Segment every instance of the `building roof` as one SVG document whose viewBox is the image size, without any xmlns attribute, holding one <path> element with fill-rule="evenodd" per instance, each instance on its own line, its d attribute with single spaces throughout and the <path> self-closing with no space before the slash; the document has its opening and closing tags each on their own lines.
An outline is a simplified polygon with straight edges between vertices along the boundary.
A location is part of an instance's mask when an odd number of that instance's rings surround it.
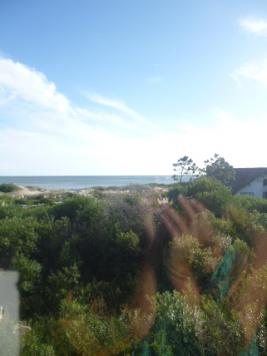
<svg viewBox="0 0 267 356">
<path fill-rule="evenodd" d="M 232 184 L 232 189 L 234 193 L 235 193 L 242 188 L 247 185 L 251 182 L 256 178 L 267 175 L 267 168 L 265 167 L 258 167 L 256 168 L 235 168 L 236 176 L 234 181 Z"/>
</svg>

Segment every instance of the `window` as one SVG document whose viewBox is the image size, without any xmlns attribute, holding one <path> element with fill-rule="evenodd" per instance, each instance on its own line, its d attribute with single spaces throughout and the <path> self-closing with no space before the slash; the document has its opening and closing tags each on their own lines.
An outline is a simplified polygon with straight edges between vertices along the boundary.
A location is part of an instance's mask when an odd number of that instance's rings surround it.
<svg viewBox="0 0 267 356">
<path fill-rule="evenodd" d="M 264 178 L 263 181 L 263 186 L 267 186 L 267 178 Z"/>
<path fill-rule="evenodd" d="M 263 198 L 266 198 L 267 200 L 267 192 L 263 192 Z"/>
</svg>

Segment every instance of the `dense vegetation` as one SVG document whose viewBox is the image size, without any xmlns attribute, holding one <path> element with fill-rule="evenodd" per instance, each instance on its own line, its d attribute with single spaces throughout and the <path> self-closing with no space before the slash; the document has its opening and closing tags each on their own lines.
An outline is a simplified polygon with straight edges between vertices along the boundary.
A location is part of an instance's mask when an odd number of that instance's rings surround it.
<svg viewBox="0 0 267 356">
<path fill-rule="evenodd" d="M 0 184 L 0 192 L 5 193 L 15 192 L 15 191 L 19 190 L 19 187 L 16 185 L 12 183 L 4 183 Z"/>
<path fill-rule="evenodd" d="M 23 323 L 31 328 L 22 338 L 22 355 L 29 355 L 199 355 L 237 355 L 246 350 L 267 354 L 267 319 L 265 315 L 263 290 L 266 286 L 267 276 L 263 262 L 256 271 L 254 263 L 257 252 L 255 238 L 266 239 L 264 232 L 267 227 L 267 200 L 232 195 L 230 189 L 214 179 L 201 178 L 186 184 L 174 184 L 166 194 L 173 209 L 186 219 L 181 202 L 176 199 L 181 194 L 202 203 L 209 210 L 205 212 L 204 220 L 210 227 L 206 230 L 206 243 L 197 238 L 198 230 L 189 228 L 180 239 L 173 239 L 161 216 L 167 210 L 160 207 L 156 195 L 138 193 L 129 195 L 120 193 L 107 196 L 103 193 L 92 197 L 73 195 L 27 198 L 12 198 L 7 195 L 0 196 L 0 268 L 19 270 L 20 316 Z M 177 266 L 186 267 L 197 286 L 197 292 L 178 288 L 174 270 Z M 261 306 L 249 316 L 254 320 L 251 325 L 244 308 L 251 306 L 251 295 L 256 293 Z M 144 291 L 149 291 L 149 282 L 152 287 L 148 294 L 153 300 L 145 301 Z M 229 262 L 235 256 L 234 268 L 229 271 Z M 223 275 L 223 280 L 217 281 L 219 275 Z M 226 288 L 227 283 L 236 287 Z M 154 278 L 158 280 L 154 289 Z M 149 228 L 153 226 L 153 234 Z"/>
</svg>

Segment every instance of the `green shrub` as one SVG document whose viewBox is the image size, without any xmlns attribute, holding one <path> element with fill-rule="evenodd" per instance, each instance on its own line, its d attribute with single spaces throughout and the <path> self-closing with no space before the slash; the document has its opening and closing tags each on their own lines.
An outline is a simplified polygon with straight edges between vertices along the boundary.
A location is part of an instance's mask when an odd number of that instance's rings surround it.
<svg viewBox="0 0 267 356">
<path fill-rule="evenodd" d="M 177 195 L 182 194 L 190 198 L 194 198 L 201 203 L 212 212 L 217 216 L 222 216 L 224 213 L 227 206 L 232 198 L 231 190 L 220 182 L 213 178 L 205 177 L 200 177 L 189 183 L 179 184 L 175 186 L 169 191 L 168 196 L 171 201 L 177 206 Z"/>
<path fill-rule="evenodd" d="M 16 185 L 12 183 L 3 183 L 1 184 L 0 185 L 0 192 L 7 193 L 13 192 L 19 190 L 20 188 Z"/>
<path fill-rule="evenodd" d="M 256 211 L 260 213 L 267 213 L 267 199 L 264 199 L 251 196 L 239 195 L 235 195 L 233 198 L 233 204 L 237 206 L 239 208 L 245 209 L 250 212 L 252 212 Z"/>
<path fill-rule="evenodd" d="M 245 343 L 241 327 L 238 320 L 232 310 L 230 305 L 224 301 L 219 302 L 210 297 L 203 297 L 201 308 L 203 318 L 201 327 L 198 334 L 199 340 L 203 354 L 204 355 L 240 355 L 240 352 L 243 350 Z"/>
<path fill-rule="evenodd" d="M 200 355 L 201 351 L 197 335 L 197 330 L 200 326 L 202 317 L 201 313 L 195 308 L 190 307 L 183 296 L 177 292 L 165 292 L 165 293 L 157 295 L 157 310 L 155 324 L 146 340 L 149 348 L 152 352 L 152 354 L 159 355 Z M 141 351 L 144 347 L 143 343 L 140 349 Z"/>
</svg>

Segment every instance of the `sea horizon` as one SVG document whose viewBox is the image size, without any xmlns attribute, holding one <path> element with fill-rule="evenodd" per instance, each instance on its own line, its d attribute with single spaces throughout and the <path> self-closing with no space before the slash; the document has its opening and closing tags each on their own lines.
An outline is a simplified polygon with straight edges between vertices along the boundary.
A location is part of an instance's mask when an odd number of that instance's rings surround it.
<svg viewBox="0 0 267 356">
<path fill-rule="evenodd" d="M 29 186 L 38 187 L 46 189 L 71 189 L 75 190 L 96 187 L 113 187 L 133 185 L 158 184 L 165 184 L 165 185 L 173 183 L 173 179 L 171 175 L 26 175 L 6 176 L 2 175 L 0 178 L 0 184 L 5 183 L 11 183 L 26 187 Z"/>
</svg>

